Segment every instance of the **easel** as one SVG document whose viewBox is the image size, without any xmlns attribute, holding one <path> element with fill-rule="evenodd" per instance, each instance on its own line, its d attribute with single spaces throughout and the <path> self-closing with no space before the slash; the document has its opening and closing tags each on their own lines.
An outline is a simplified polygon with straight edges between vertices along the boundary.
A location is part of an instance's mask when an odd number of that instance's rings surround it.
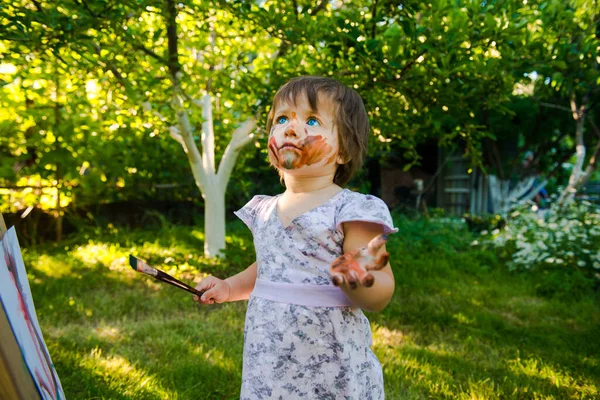
<svg viewBox="0 0 600 400">
<path fill-rule="evenodd" d="M 40 395 L 26 365 L 5 312 L 4 308 L 0 305 L 0 399 L 15 400 L 27 400 L 31 399 L 35 400 L 40 399 Z M 7 230 L 5 220 L 0 212 L 0 241 L 2 240 Z"/>
</svg>

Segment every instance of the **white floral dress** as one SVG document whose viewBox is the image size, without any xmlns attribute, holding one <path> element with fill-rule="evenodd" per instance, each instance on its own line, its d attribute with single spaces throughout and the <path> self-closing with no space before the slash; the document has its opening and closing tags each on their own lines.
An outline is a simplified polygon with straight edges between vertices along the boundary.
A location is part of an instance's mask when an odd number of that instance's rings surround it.
<svg viewBox="0 0 600 400">
<path fill-rule="evenodd" d="M 351 307 L 312 307 L 267 299 L 253 294 L 249 298 L 245 324 L 241 399 L 345 399 L 376 400 L 384 398 L 383 379 L 381 365 L 370 348 L 372 341 L 369 321 L 360 309 Z M 250 228 L 253 234 L 258 269 L 257 279 L 276 283 L 332 286 L 329 271 L 330 263 L 341 255 L 344 236 L 341 223 L 349 221 L 364 221 L 382 224 L 385 233 L 396 232 L 387 205 L 378 198 L 344 189 L 325 203 L 295 218 L 288 227 L 283 227 L 277 214 L 277 196 L 256 196 L 235 214 Z"/>
</svg>

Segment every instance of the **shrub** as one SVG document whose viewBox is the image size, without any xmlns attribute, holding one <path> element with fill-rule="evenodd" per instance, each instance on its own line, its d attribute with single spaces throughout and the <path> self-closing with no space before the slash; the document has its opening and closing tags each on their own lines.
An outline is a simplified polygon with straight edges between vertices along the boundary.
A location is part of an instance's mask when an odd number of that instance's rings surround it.
<svg viewBox="0 0 600 400">
<path fill-rule="evenodd" d="M 535 268 L 543 268 L 554 271 L 569 268 L 579 271 L 585 276 L 600 282 L 600 209 L 588 202 L 574 202 L 569 205 L 559 209 L 553 208 L 546 210 L 542 213 L 536 213 L 527 205 L 523 206 L 507 216 L 507 226 L 503 229 L 496 229 L 490 232 L 482 231 L 481 244 L 492 246 L 498 250 L 502 256 L 506 257 L 508 266 L 512 269 L 529 270 Z"/>
<path fill-rule="evenodd" d="M 501 229 L 505 227 L 506 223 L 505 219 L 501 216 L 497 214 L 475 215 L 469 213 L 462 215 L 470 231 L 478 233 L 482 231 L 492 231 L 496 229 Z"/>
</svg>

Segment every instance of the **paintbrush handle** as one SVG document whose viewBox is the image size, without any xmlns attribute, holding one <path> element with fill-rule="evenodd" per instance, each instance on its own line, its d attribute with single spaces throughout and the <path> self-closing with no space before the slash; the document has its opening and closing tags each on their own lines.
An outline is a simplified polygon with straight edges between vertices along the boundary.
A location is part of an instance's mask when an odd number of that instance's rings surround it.
<svg viewBox="0 0 600 400">
<path fill-rule="evenodd" d="M 180 281 L 166 273 L 160 270 L 155 268 L 157 272 L 155 279 L 168 283 L 172 285 L 180 288 L 198 296 L 201 296 L 204 292 L 199 291 L 196 289 Z"/>
</svg>

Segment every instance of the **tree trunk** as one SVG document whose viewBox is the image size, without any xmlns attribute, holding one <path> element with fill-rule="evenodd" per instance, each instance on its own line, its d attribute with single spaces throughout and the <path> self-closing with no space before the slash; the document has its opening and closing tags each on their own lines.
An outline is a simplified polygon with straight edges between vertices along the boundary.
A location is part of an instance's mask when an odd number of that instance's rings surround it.
<svg viewBox="0 0 600 400">
<path fill-rule="evenodd" d="M 576 160 L 567 186 L 563 191 L 557 203 L 559 208 L 571 202 L 574 198 L 577 191 L 583 175 L 583 166 L 586 154 L 586 148 L 584 142 L 584 127 L 585 115 L 587 104 L 587 94 L 583 100 L 582 105 L 578 108 L 573 95 L 571 99 L 571 107 L 573 119 L 576 121 Z"/>
<path fill-rule="evenodd" d="M 222 255 L 222 251 L 225 247 L 225 208 L 225 191 L 221 189 L 217 178 L 213 176 L 204 192 L 203 197 L 205 201 L 205 227 L 204 254 L 209 257 Z"/>
</svg>

